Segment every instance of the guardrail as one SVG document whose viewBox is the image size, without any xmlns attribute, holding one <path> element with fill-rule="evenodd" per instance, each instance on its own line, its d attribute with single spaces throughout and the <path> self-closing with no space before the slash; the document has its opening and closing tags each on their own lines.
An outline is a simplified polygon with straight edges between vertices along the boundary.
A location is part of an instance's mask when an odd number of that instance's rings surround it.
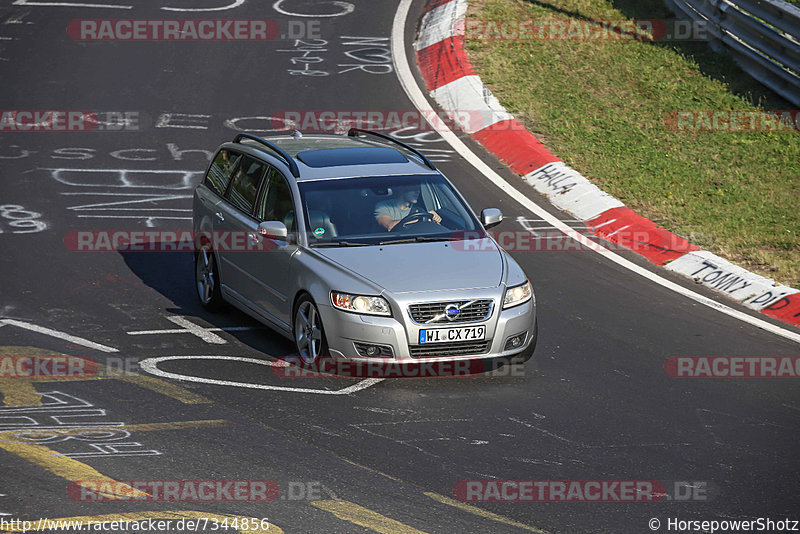
<svg viewBox="0 0 800 534">
<path fill-rule="evenodd" d="M 679 17 L 705 23 L 714 47 L 719 50 L 721 46 L 728 51 L 742 68 L 757 80 L 794 104 L 800 106 L 800 7 L 781 0 L 664 0 Z"/>
</svg>

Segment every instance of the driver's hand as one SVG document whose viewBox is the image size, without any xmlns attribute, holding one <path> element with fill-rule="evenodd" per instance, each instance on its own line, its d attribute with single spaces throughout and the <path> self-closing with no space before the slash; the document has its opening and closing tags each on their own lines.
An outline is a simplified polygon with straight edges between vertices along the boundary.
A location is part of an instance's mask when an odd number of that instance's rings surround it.
<svg viewBox="0 0 800 534">
<path fill-rule="evenodd" d="M 437 224 L 441 222 L 443 218 L 434 211 L 432 210 L 428 212 L 433 216 L 433 222 L 437 223 Z"/>
</svg>

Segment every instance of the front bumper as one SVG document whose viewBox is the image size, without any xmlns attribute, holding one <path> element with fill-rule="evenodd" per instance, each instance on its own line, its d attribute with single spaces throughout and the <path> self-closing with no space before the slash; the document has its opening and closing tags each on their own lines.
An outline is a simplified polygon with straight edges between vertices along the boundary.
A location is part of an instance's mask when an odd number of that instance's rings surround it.
<svg viewBox="0 0 800 534">
<path fill-rule="evenodd" d="M 416 324 L 407 313 L 408 302 L 392 303 L 393 317 L 368 316 L 344 312 L 327 305 L 319 306 L 331 355 L 336 358 L 362 362 L 396 362 L 409 363 L 436 362 L 509 357 L 524 351 L 534 341 L 535 299 L 510 309 L 502 310 L 499 297 L 493 293 L 495 305 L 492 315 L 486 321 L 466 323 L 440 323 L 424 325 Z M 456 345 L 451 343 L 419 345 L 419 329 L 454 327 L 461 326 L 484 326 L 486 330 L 485 340 L 489 343 L 485 349 L 470 353 L 465 345 L 466 353 L 450 354 Z M 380 345 L 391 348 L 393 357 L 367 357 L 359 354 L 356 343 Z M 527 331 L 524 343 L 508 350 L 504 350 L 509 339 Z M 412 348 L 428 348 L 425 356 L 412 356 Z M 469 298 L 485 298 L 486 295 L 470 295 Z"/>
</svg>

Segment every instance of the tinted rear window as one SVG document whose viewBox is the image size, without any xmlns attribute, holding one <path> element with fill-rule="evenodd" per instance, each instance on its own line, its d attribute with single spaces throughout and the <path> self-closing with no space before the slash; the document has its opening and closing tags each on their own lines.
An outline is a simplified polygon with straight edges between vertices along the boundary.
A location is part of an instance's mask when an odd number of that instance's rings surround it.
<svg viewBox="0 0 800 534">
<path fill-rule="evenodd" d="M 248 157 L 244 157 L 242 162 L 237 171 L 231 185 L 228 197 L 231 203 L 246 213 L 252 213 L 259 186 L 267 168 L 265 164 L 254 160 Z"/>
<path fill-rule="evenodd" d="M 206 177 L 206 184 L 213 189 L 220 195 L 224 195 L 231 178 L 232 173 L 242 155 L 226 150 L 220 150 L 210 168 Z"/>
</svg>

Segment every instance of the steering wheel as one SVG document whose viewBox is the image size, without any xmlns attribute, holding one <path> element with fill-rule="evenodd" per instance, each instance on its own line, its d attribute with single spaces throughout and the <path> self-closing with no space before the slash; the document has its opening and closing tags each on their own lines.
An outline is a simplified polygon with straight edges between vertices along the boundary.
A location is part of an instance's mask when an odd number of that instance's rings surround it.
<svg viewBox="0 0 800 534">
<path fill-rule="evenodd" d="M 427 220 L 433 222 L 433 216 L 431 213 L 424 211 L 419 211 L 421 212 L 412 213 L 408 215 L 402 219 L 392 228 L 391 232 L 393 232 L 399 228 L 403 228 L 407 225 L 412 223 L 412 221 L 415 223 L 420 221 Z"/>
</svg>

